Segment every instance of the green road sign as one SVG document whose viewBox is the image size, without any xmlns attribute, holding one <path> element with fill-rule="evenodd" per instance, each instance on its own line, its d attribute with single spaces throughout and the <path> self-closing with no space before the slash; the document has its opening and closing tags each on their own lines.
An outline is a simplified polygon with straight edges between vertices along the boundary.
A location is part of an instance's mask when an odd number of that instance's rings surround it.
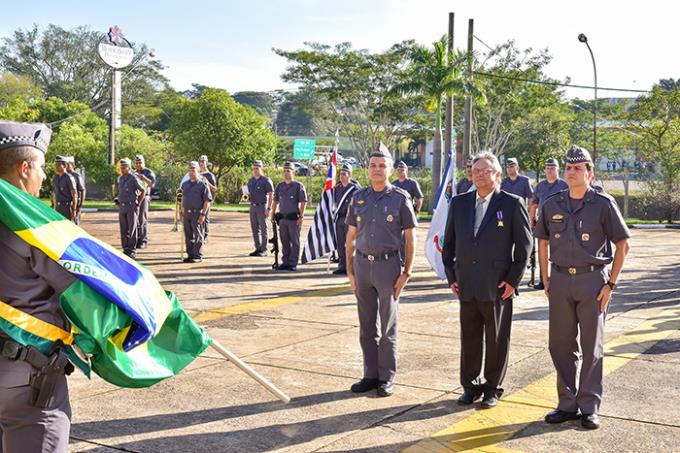
<svg viewBox="0 0 680 453">
<path fill-rule="evenodd" d="M 296 159 L 313 159 L 315 155 L 315 140 L 311 139 L 295 139 L 294 144 L 294 152 L 293 157 Z"/>
</svg>

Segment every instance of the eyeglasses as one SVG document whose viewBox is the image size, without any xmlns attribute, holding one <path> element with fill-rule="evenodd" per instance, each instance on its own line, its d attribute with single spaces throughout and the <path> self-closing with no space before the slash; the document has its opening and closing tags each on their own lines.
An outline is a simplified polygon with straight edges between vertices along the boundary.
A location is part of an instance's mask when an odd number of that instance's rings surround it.
<svg viewBox="0 0 680 453">
<path fill-rule="evenodd" d="M 494 171 L 493 168 L 485 168 L 483 169 L 473 169 L 472 172 L 473 174 L 478 175 L 490 174 L 491 173 Z"/>
</svg>

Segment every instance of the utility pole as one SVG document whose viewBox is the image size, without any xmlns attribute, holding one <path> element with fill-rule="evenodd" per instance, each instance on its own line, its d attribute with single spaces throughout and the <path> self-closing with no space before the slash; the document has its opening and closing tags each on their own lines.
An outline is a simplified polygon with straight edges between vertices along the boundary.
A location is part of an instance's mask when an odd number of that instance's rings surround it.
<svg viewBox="0 0 680 453">
<path fill-rule="evenodd" d="M 108 162 L 111 166 L 115 164 L 115 146 L 116 124 L 116 95 L 117 75 L 118 71 L 114 69 L 112 72 L 111 87 L 111 96 L 110 119 L 109 149 Z"/>
<path fill-rule="evenodd" d="M 447 95 L 445 111 L 445 143 L 443 157 L 444 159 L 452 149 L 452 129 L 453 107 L 453 97 Z M 453 67 L 454 30 L 454 12 L 449 12 L 448 45 L 448 54 L 451 59 L 447 62 L 453 71 Z M 455 169 L 456 156 L 452 154 L 451 158 Z M 441 181 L 441 168 L 438 174 Z M 442 160 L 442 168 L 444 165 L 444 160 Z M 438 189 L 439 184 L 437 186 Z"/>
<path fill-rule="evenodd" d="M 471 135 L 472 127 L 472 100 L 470 95 L 467 95 L 465 99 L 465 106 L 464 117 L 465 115 L 464 126 L 463 153 L 463 158 L 466 159 L 472 155 L 472 139 Z M 469 19 L 468 26 L 467 56 L 468 60 L 467 71 L 467 77 L 472 78 L 473 44 L 473 39 L 474 19 Z"/>
</svg>

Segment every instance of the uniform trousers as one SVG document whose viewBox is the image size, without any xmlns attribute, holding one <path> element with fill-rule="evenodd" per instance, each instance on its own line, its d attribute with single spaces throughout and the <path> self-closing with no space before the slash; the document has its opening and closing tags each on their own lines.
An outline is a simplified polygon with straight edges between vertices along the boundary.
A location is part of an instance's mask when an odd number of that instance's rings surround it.
<svg viewBox="0 0 680 453">
<path fill-rule="evenodd" d="M 300 228 L 295 220 L 285 219 L 281 219 L 279 222 L 279 235 L 282 247 L 282 264 L 285 266 L 296 267 L 300 257 Z"/>
<path fill-rule="evenodd" d="M 552 269 L 549 281 L 549 349 L 557 374 L 557 389 L 559 400 L 558 409 L 569 412 L 576 412 L 579 408 L 583 414 L 597 414 L 601 403 L 603 385 L 603 341 L 606 312 L 600 312 L 600 303 L 597 299 L 597 295 L 608 279 L 608 271 L 604 270 L 574 275 L 563 274 Z M 580 374 L 577 385 L 576 376 L 579 359 L 582 355 L 582 360 Z M 576 340 L 580 332 L 580 341 Z"/>
<path fill-rule="evenodd" d="M 267 251 L 268 239 L 268 235 L 267 222 L 265 212 L 266 207 L 264 203 L 262 204 L 251 204 L 249 211 L 250 221 L 253 238 L 256 251 L 263 252 Z"/>
<path fill-rule="evenodd" d="M 147 244 L 148 240 L 148 216 L 150 201 L 150 196 L 145 196 L 142 200 L 139 206 L 138 220 L 137 233 L 137 247 Z"/>
<path fill-rule="evenodd" d="M 128 253 L 135 252 L 137 244 L 137 238 L 138 214 L 137 209 L 134 203 L 126 203 L 125 205 L 121 205 L 119 209 L 119 223 L 121 240 L 121 244 L 123 251 Z"/>
<path fill-rule="evenodd" d="M 187 257 L 190 259 L 200 259 L 203 255 L 204 233 L 204 225 L 198 223 L 201 211 L 200 209 L 195 209 L 190 211 L 192 212 L 185 211 L 183 217 L 183 224 L 185 239 L 185 244 L 187 252 Z"/>
<path fill-rule="evenodd" d="M 1 438 L 0 453 L 64 453 L 68 451 L 71 411 L 66 376 L 60 376 L 55 387 L 54 398 L 51 406 L 47 408 L 39 408 L 32 405 L 30 401 L 31 396 L 30 379 L 37 371 L 29 364 L 20 360 L 13 361 L 0 356 L 0 432 Z"/>
<path fill-rule="evenodd" d="M 370 261 L 366 258 L 356 255 L 353 261 L 353 269 L 355 278 L 357 305 L 360 328 L 360 344 L 363 352 L 364 372 L 364 377 L 387 382 L 393 380 L 396 374 L 397 364 L 397 335 L 398 301 L 394 296 L 394 285 L 401 272 L 401 267 L 399 257 L 394 255 L 386 260 L 378 261 Z"/>
<path fill-rule="evenodd" d="M 346 270 L 346 252 L 345 247 L 347 234 L 349 226 L 346 223 L 346 215 L 341 215 L 339 214 L 335 222 L 338 255 L 339 259 L 338 264 L 338 269 L 342 270 Z"/>
</svg>

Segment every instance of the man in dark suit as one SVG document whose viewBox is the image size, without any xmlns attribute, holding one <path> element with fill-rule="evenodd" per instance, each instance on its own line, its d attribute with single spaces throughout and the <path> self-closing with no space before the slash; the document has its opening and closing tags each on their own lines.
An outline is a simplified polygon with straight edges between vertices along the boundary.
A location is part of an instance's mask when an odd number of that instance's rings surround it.
<svg viewBox="0 0 680 453">
<path fill-rule="evenodd" d="M 476 190 L 453 197 L 449 211 L 443 250 L 443 260 L 449 285 L 460 301 L 461 343 L 461 383 L 465 391 L 457 402 L 463 405 L 471 404 L 483 395 L 482 408 L 493 408 L 504 391 L 501 386 L 507 367 L 512 313 L 512 299 L 517 292 L 532 246 L 532 239 L 527 210 L 523 200 L 499 189 L 501 170 L 497 157 L 488 151 L 474 156 L 472 172 Z M 483 379 L 480 375 L 483 353 L 483 338 L 486 338 L 486 356 Z"/>
</svg>

